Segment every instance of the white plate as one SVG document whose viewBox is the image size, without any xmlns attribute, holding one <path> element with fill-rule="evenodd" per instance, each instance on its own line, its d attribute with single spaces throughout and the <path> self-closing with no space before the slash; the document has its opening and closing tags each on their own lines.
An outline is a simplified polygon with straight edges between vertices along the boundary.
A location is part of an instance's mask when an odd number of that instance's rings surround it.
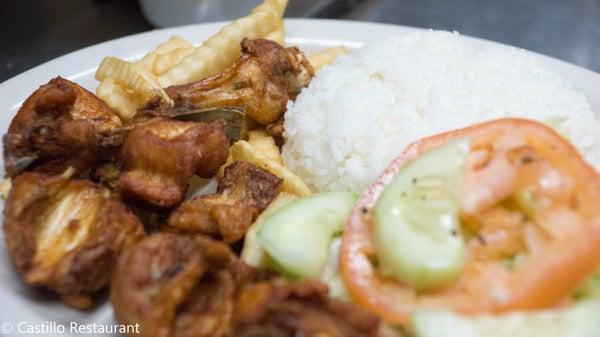
<svg viewBox="0 0 600 337">
<path fill-rule="evenodd" d="M 53 60 L 6 81 L 0 85 L 0 131 L 4 134 L 11 120 L 23 101 L 39 86 L 59 75 L 79 83 L 93 92 L 97 84 L 93 74 L 104 56 L 115 56 L 126 59 L 136 59 L 173 35 L 179 35 L 190 41 L 197 43 L 219 30 L 223 23 L 210 23 L 147 32 L 114 40 L 83 49 Z M 4 245 L 4 239 L 0 237 L 0 304 L 0 335 L 19 336 L 17 330 L 21 321 L 30 324 L 43 324 L 39 328 L 52 328 L 51 324 L 64 325 L 68 336 L 71 322 L 86 324 L 113 324 L 112 309 L 107 303 L 87 312 L 81 312 L 64 307 L 55 297 L 24 286 L 14 273 Z M 297 20 L 286 20 L 287 45 L 296 45 L 309 54 L 325 47 L 344 45 L 350 48 L 358 48 L 365 42 L 377 37 L 392 34 L 400 34 L 417 29 L 399 26 L 356 22 L 325 20 Z M 600 74 L 542 55 L 538 55 L 539 59 L 555 72 L 572 83 L 575 88 L 587 96 L 596 112 L 600 112 Z M 494 46 L 507 47 L 496 43 L 474 38 L 475 43 L 485 46 Z M 13 328 L 12 334 L 1 330 L 11 328 L 2 322 L 8 322 Z M 52 336 L 59 334 L 48 333 L 43 336 Z"/>
</svg>

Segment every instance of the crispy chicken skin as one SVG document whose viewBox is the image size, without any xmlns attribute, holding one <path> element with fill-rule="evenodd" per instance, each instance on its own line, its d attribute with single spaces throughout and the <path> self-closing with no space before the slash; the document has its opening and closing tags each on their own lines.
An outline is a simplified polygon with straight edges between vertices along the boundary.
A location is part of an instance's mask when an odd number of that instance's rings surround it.
<svg viewBox="0 0 600 337">
<path fill-rule="evenodd" d="M 167 208 L 175 207 L 182 202 L 188 187 L 189 179 L 195 174 L 203 178 L 211 178 L 225 162 L 228 154 L 229 141 L 224 132 L 221 122 L 205 123 L 185 122 L 155 118 L 135 126 L 124 142 L 121 155 L 123 167 L 123 172 L 120 176 L 117 185 L 126 195 L 158 207 Z"/>
<path fill-rule="evenodd" d="M 266 126 L 265 131 L 271 136 L 277 139 L 283 137 L 284 129 L 284 121 L 283 116 L 276 121 Z"/>
<path fill-rule="evenodd" d="M 275 198 L 279 192 L 282 183 L 282 179 L 269 172 L 250 163 L 242 161 L 237 161 L 225 168 L 223 177 L 219 183 L 217 189 L 217 193 L 229 198 L 234 199 L 255 208 L 260 212 L 266 208 Z"/>
<path fill-rule="evenodd" d="M 110 294 L 117 320 L 123 324 L 140 324 L 140 333 L 134 336 L 149 337 L 173 337 L 177 336 L 212 337 L 226 336 L 230 333 L 236 289 L 252 277 L 252 270 L 237 259 L 229 247 L 219 242 L 200 236 L 190 236 L 167 233 L 158 233 L 148 237 L 122 255 L 118 263 Z"/>
<path fill-rule="evenodd" d="M 70 180 L 68 170 L 65 174 L 52 176 L 35 172 L 27 172 L 20 175 L 15 179 L 4 210 L 4 232 L 7 248 L 18 272 L 27 284 L 44 287 L 57 292 L 65 303 L 76 308 L 84 309 L 92 305 L 91 294 L 108 284 L 113 265 L 121 252 L 141 239 L 144 235 L 143 227 L 136 217 L 119 201 L 113 198 L 108 190 L 86 180 Z"/>
<path fill-rule="evenodd" d="M 201 109 L 218 108 L 230 106 L 242 107 L 248 116 L 262 125 L 267 125 L 277 120 L 285 111 L 288 100 L 295 98 L 303 87 L 307 86 L 314 74 L 314 70 L 303 53 L 296 47 L 285 48 L 273 41 L 261 39 L 252 40 L 244 39 L 241 44 L 243 54 L 238 61 L 221 73 L 205 79 L 187 84 L 172 86 L 166 89 L 167 93 L 176 102 L 174 107 L 161 106 L 154 110 L 156 114 L 164 116 L 173 116 L 192 109 Z"/>
<path fill-rule="evenodd" d="M 112 152 L 121 143 L 122 135 L 120 131 L 121 121 L 106 105 L 90 92 L 73 82 L 57 77 L 35 91 L 23 104 L 12 121 L 4 138 L 4 161 L 7 176 L 12 177 L 25 169 L 30 169 L 51 174 L 58 174 L 70 166 L 81 172 L 91 167 L 97 159 Z"/>
<path fill-rule="evenodd" d="M 327 299 L 327 287 L 316 281 L 291 283 L 281 279 L 255 282 L 256 272 L 238 259 L 227 245 L 201 235 L 186 235 L 162 232 L 150 235 L 120 256 L 114 275 L 110 295 L 117 321 L 122 324 L 140 324 L 140 333 L 131 336 L 152 337 L 290 337 L 294 336 L 363 337 L 377 336 L 379 321 L 376 317 L 353 305 Z"/>
<path fill-rule="evenodd" d="M 245 234 L 257 215 L 265 209 L 275 198 L 279 192 L 282 180 L 269 172 L 247 162 L 235 162 L 225 168 L 224 175 L 218 186 L 216 194 L 199 196 L 185 202 L 167 218 L 167 225 L 170 230 L 187 233 L 200 233 L 221 239 L 227 243 L 233 243 L 239 241 Z"/>
<path fill-rule="evenodd" d="M 327 298 L 327 287 L 317 281 L 306 281 L 299 283 L 291 283 L 281 279 L 272 280 L 249 284 L 242 288 L 237 297 L 234 316 L 236 337 L 283 337 L 300 336 L 315 337 L 319 336 L 336 337 L 374 337 L 378 335 L 379 321 L 377 317 L 354 305 L 333 300 Z"/>
</svg>

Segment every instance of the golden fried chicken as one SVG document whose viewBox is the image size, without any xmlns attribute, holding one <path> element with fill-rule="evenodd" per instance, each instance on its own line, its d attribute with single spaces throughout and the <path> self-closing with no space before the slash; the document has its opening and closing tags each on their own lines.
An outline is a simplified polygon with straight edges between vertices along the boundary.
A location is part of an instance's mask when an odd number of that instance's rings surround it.
<svg viewBox="0 0 600 337">
<path fill-rule="evenodd" d="M 133 214 L 119 201 L 113 198 L 109 190 L 85 180 L 72 180 L 68 177 L 73 170 L 69 169 L 64 174 L 52 176 L 35 172 L 27 172 L 15 177 L 4 211 L 4 234 L 9 253 L 17 270 L 27 284 L 48 288 L 58 293 L 66 304 L 78 308 L 88 308 L 91 304 L 91 294 L 108 284 L 113 265 L 121 252 L 141 239 L 144 235 L 143 226 Z"/>
<path fill-rule="evenodd" d="M 167 218 L 168 229 L 186 233 L 200 233 L 221 239 L 227 243 L 233 243 L 239 241 L 245 234 L 248 228 L 253 222 L 256 216 L 265 209 L 278 194 L 282 183 L 282 179 L 248 162 L 235 162 L 225 168 L 224 175 L 218 186 L 216 194 L 199 196 L 185 202 Z"/>
<path fill-rule="evenodd" d="M 90 179 L 95 182 L 99 184 L 112 190 L 116 188 L 118 183 L 118 179 L 121 173 L 121 165 L 120 161 L 107 161 L 99 163 L 91 170 L 90 175 Z"/>
<path fill-rule="evenodd" d="M 283 117 L 276 121 L 266 126 L 266 132 L 271 136 L 277 139 L 283 137 L 284 129 L 284 121 Z"/>
<path fill-rule="evenodd" d="M 124 142 L 121 155 L 123 167 L 123 173 L 119 176 L 118 187 L 127 195 L 155 206 L 166 208 L 174 207 L 181 203 L 187 190 L 190 178 L 195 174 L 203 178 L 211 178 L 225 162 L 228 154 L 229 141 L 224 132 L 221 122 L 205 123 L 185 122 L 155 118 L 135 126 Z"/>
<path fill-rule="evenodd" d="M 122 142 L 121 121 L 106 105 L 90 92 L 75 83 L 58 76 L 35 91 L 23 104 L 9 126 L 8 132 L 4 137 L 4 158 L 6 174 L 11 177 L 26 169 L 30 169 L 51 174 L 59 174 L 69 167 L 74 167 L 78 173 L 88 169 L 100 158 L 111 154 Z"/>
<path fill-rule="evenodd" d="M 217 193 L 255 208 L 260 212 L 266 208 L 275 198 L 279 192 L 282 183 L 282 179 L 267 171 L 259 167 L 248 162 L 241 161 L 237 161 L 225 168 L 223 177 L 219 183 L 217 189 Z"/>
<path fill-rule="evenodd" d="M 327 297 L 328 290 L 326 286 L 316 281 L 306 281 L 299 283 L 290 283 L 281 278 L 257 283 L 248 284 L 240 290 L 235 304 L 234 327 L 234 337 L 283 337 L 298 336 L 315 337 L 319 336 L 336 337 L 374 337 L 378 335 L 379 319 L 374 315 L 352 304 L 332 300 Z"/>
<path fill-rule="evenodd" d="M 243 54 L 237 62 L 219 74 L 199 81 L 187 84 L 172 86 L 166 89 L 167 93 L 175 103 L 175 107 L 165 106 L 159 106 L 154 113 L 163 116 L 175 116 L 183 114 L 191 110 L 230 107 L 240 107 L 244 109 L 246 115 L 262 125 L 267 125 L 279 119 L 285 111 L 288 100 L 295 98 L 303 87 L 307 86 L 314 74 L 314 70 L 305 56 L 297 47 L 285 48 L 273 41 L 261 39 L 252 40 L 244 39 L 241 44 Z"/>
<path fill-rule="evenodd" d="M 122 255 L 119 260 L 113 281 L 110 295 L 116 318 L 122 324 L 140 324 L 140 337 L 173 337 L 177 336 L 212 337 L 226 336 L 230 333 L 236 289 L 252 277 L 252 270 L 237 259 L 229 247 L 219 242 L 199 236 L 190 236 L 167 233 L 158 233 L 148 237 Z"/>
<path fill-rule="evenodd" d="M 257 273 L 238 259 L 227 245 L 200 235 L 185 235 L 163 232 L 149 236 L 127 251 L 120 257 L 113 279 L 110 296 L 117 321 L 122 324 L 140 324 L 140 337 L 220 337 L 225 336 L 248 337 L 283 337 L 300 336 L 315 337 L 319 336 L 338 337 L 373 337 L 377 335 L 379 321 L 377 317 L 353 305 L 327 299 L 327 287 L 316 281 L 291 283 L 281 279 L 255 282 Z"/>
</svg>

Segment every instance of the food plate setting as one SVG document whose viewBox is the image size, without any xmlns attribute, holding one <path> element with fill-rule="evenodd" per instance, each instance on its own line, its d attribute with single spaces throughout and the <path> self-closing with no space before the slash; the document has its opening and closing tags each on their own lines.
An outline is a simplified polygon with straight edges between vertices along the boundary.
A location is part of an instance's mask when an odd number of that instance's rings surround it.
<svg viewBox="0 0 600 337">
<path fill-rule="evenodd" d="M 600 74 L 532 52 L 451 32 L 378 24 L 330 20 L 282 19 L 287 0 L 266 0 L 246 16 L 235 20 L 152 31 L 95 45 L 45 63 L 1 84 L 3 150 L 1 280 L 1 333 L 8 336 L 27 335 L 62 336 L 81 335 L 166 337 L 187 336 L 510 337 L 546 336 L 600 337 Z"/>
</svg>

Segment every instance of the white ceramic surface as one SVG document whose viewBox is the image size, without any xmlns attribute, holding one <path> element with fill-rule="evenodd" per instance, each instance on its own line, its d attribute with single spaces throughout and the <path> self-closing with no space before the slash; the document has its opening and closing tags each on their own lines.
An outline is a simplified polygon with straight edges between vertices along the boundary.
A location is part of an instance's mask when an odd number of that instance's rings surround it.
<svg viewBox="0 0 600 337">
<path fill-rule="evenodd" d="M 179 35 L 192 42 L 198 43 L 221 28 L 224 23 L 210 23 L 153 31 L 118 39 L 95 45 L 61 57 L 41 65 L 4 82 L 0 86 L 0 132 L 4 134 L 10 121 L 25 98 L 39 86 L 59 75 L 79 83 L 93 92 L 97 84 L 94 78 L 94 72 L 104 56 L 115 56 L 130 60 L 139 58 L 157 45 L 173 35 Z M 23 285 L 13 271 L 4 243 L 4 239 L 0 237 L 0 335 L 19 336 L 17 330 L 19 322 L 26 322 L 30 324 L 52 322 L 64 325 L 68 334 L 70 322 L 109 324 L 113 324 L 112 310 L 106 301 L 94 309 L 86 312 L 81 312 L 65 307 L 53 296 Z M 358 48 L 365 42 L 377 37 L 392 34 L 402 34 L 417 28 L 357 22 L 326 20 L 286 20 L 287 45 L 297 45 L 308 54 L 330 46 L 344 45 L 350 48 Z M 571 82 L 574 87 L 586 95 L 596 113 L 600 113 L 600 74 L 554 59 L 538 54 L 541 61 L 558 74 Z M 505 46 L 492 42 L 475 39 L 483 47 L 505 48 Z M 8 326 L 4 322 L 10 323 L 13 328 L 12 334 L 1 331 Z M 57 334 L 44 334 L 44 336 L 52 336 Z"/>
</svg>

